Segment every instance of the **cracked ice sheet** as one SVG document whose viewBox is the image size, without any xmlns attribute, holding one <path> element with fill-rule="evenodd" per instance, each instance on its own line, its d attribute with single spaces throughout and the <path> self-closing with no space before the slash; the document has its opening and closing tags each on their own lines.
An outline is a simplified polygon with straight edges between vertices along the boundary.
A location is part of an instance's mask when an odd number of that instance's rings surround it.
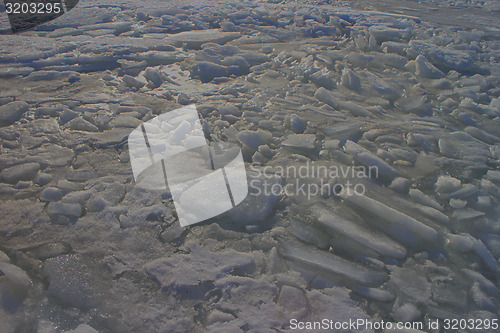
<svg viewBox="0 0 500 333">
<path fill-rule="evenodd" d="M 473 9 L 445 15 L 414 2 L 388 0 L 371 5 L 391 7 L 370 13 L 326 2 L 247 2 L 243 8 L 231 2 L 187 1 L 172 9 L 169 2 L 91 1 L 80 2 L 77 9 L 36 31 L 2 36 L 0 105 L 10 124 L 1 127 L 1 199 L 0 258 L 20 266 L 33 281 L 36 293 L 16 294 L 16 303 L 39 304 L 43 311 L 22 306 L 9 320 L 24 328 L 38 325 L 38 330 L 161 331 L 288 330 L 291 314 L 304 320 L 365 318 L 369 308 L 372 318 L 426 317 L 493 317 L 497 314 L 498 222 L 499 179 L 493 172 L 498 168 L 498 44 L 491 38 L 496 22 L 486 32 L 469 30 L 492 21 L 485 9 L 481 20 L 463 20 L 446 27 L 450 20 L 479 13 Z M 383 181 L 374 177 L 359 182 L 367 188 L 368 202 L 344 200 L 335 196 L 304 198 L 260 194 L 226 215 L 189 228 L 180 227 L 169 189 L 145 191 L 134 184 L 125 140 L 132 129 L 164 112 L 197 101 L 203 126 L 211 135 L 240 145 L 245 161 L 259 163 L 262 167 L 316 161 L 346 165 L 377 164 L 386 177 Z M 55 275 L 50 296 L 41 266 L 63 260 L 68 255 L 79 255 L 90 275 L 111 283 L 104 301 L 86 313 L 60 306 L 61 301 L 80 303 L 67 297 L 71 287 Z M 173 46 L 160 43 L 174 31 L 188 31 L 176 38 L 214 38 L 220 44 Z M 317 220 L 313 206 L 324 200 L 341 221 Z M 279 241 L 308 243 L 291 249 L 286 260 L 280 255 Z M 218 27 L 230 37 L 243 36 L 231 41 L 216 37 Z M 463 3 L 448 1 L 447 5 L 459 10 Z M 439 26 L 427 22 L 439 16 Z M 421 294 L 407 281 L 417 283 Z M 217 75 L 202 71 L 216 68 Z M 27 290 L 19 279 L 20 292 Z M 180 296 L 175 290 L 191 291 Z M 210 203 L 210 194 L 200 198 Z"/>
</svg>

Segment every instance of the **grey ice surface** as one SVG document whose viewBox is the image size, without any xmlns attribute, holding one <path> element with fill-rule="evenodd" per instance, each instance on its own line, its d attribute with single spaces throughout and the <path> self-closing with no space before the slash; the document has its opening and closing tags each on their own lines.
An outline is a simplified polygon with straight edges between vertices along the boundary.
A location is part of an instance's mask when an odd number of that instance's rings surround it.
<svg viewBox="0 0 500 333">
<path fill-rule="evenodd" d="M 237 1 L 149 1 L 83 0 L 68 13 L 33 30 L 12 35 L 5 30 L 7 18 L 2 12 L 0 25 L 0 332 L 73 332 L 292 332 L 292 318 L 300 322 L 365 320 L 390 322 L 407 321 L 425 323 L 439 319 L 499 319 L 500 197 L 500 23 L 498 0 L 399 1 L 259 0 Z M 135 183 L 127 144 L 130 132 L 158 116 L 187 105 L 196 105 L 200 120 L 199 137 L 241 148 L 249 183 L 249 196 L 232 211 L 182 229 L 169 187 L 144 188 Z M 215 198 L 209 187 L 197 197 L 200 207 L 209 207 Z M 168 138 L 186 145 L 194 144 L 174 135 Z M 145 127 L 145 131 L 169 131 L 167 127 Z M 162 140 L 152 140 L 153 150 L 162 148 Z M 355 331 L 374 332 L 366 326 Z"/>
</svg>

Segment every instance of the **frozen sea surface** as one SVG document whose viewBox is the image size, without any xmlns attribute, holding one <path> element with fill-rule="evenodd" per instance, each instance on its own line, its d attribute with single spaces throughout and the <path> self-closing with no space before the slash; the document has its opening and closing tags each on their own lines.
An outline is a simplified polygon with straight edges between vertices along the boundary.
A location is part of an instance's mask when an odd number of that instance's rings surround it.
<svg viewBox="0 0 500 333">
<path fill-rule="evenodd" d="M 293 332 L 293 320 L 301 322 L 362 320 L 422 323 L 420 331 L 435 332 L 425 326 L 430 320 L 461 319 L 499 320 L 500 196 L 500 46 L 498 1 L 466 1 L 326 1 L 103 1 L 87 0 L 60 18 L 15 36 L 5 31 L 5 14 L 0 23 L 0 332 Z M 180 227 L 170 190 L 146 190 L 134 183 L 126 137 L 136 128 L 160 114 L 196 103 L 206 137 L 240 146 L 252 185 L 248 198 L 228 213 L 187 228 Z M 207 192 L 200 205 L 209 205 L 211 197 Z M 374 332 L 362 326 L 357 331 Z M 481 332 L 497 332 L 492 327 Z"/>
</svg>

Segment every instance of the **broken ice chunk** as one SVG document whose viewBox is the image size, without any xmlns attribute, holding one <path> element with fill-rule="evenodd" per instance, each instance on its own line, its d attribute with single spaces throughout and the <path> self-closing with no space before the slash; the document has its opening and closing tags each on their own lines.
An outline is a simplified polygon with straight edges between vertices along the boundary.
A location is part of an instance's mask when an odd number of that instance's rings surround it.
<svg viewBox="0 0 500 333">
<path fill-rule="evenodd" d="M 9 263 L 10 261 L 9 257 L 8 257 L 4 252 L 0 251 L 0 262 L 2 262 Z"/>
<path fill-rule="evenodd" d="M 285 311 L 294 317 L 301 317 L 308 313 L 308 301 L 306 296 L 303 290 L 287 285 L 283 285 L 278 298 L 277 303 L 286 310 Z"/>
<path fill-rule="evenodd" d="M 416 75 L 424 78 L 435 79 L 443 78 L 444 74 L 427 60 L 424 55 L 418 55 L 415 61 L 416 63 Z"/>
<path fill-rule="evenodd" d="M 71 129 L 76 131 L 97 132 L 99 131 L 98 127 L 86 120 L 78 117 L 79 118 L 75 118 L 68 123 L 67 126 Z"/>
<path fill-rule="evenodd" d="M 7 282 L 6 284 L 0 283 L 0 295 L 4 297 L 2 297 L 3 302 L 6 306 L 9 298 L 18 299 L 24 299 L 28 293 L 29 289 L 32 285 L 32 281 L 23 269 L 9 263 L 0 261 L 0 273 L 2 273 L 2 277 L 6 278 Z"/>
<path fill-rule="evenodd" d="M 195 78 L 199 78 L 202 83 L 206 83 L 211 81 L 217 77 L 224 77 L 229 76 L 229 68 L 224 66 L 209 62 L 201 61 L 191 67 L 190 72 L 191 72 L 191 76 Z"/>
<path fill-rule="evenodd" d="M 497 186 L 491 181 L 486 179 L 482 179 L 481 182 L 481 187 L 491 194 L 498 198 L 500 198 L 500 188 Z"/>
<path fill-rule="evenodd" d="M 396 177 L 391 183 L 389 187 L 396 191 L 396 192 L 404 194 L 407 193 L 410 186 L 410 182 L 408 179 L 401 177 Z"/>
<path fill-rule="evenodd" d="M 315 147 L 316 136 L 313 134 L 292 134 L 284 141 L 282 143 L 283 146 L 285 146 L 297 149 L 310 150 L 314 149 Z"/>
<path fill-rule="evenodd" d="M 385 81 L 376 75 L 373 74 L 367 71 L 365 71 L 365 75 L 366 75 L 369 83 L 373 89 L 373 90 L 379 94 L 384 96 L 387 99 L 392 100 L 396 100 L 400 95 L 400 94 L 395 88 Z"/>
<path fill-rule="evenodd" d="M 143 122 L 144 129 L 146 132 L 148 136 L 162 133 L 162 131 L 158 125 L 154 123 L 150 122 L 145 122 L 144 124 Z"/>
<path fill-rule="evenodd" d="M 34 178 L 37 174 L 40 169 L 40 163 L 27 163 L 24 164 L 13 166 L 5 169 L 1 171 L 0 176 L 3 182 L 11 184 L 15 184 L 19 181 L 26 180 L 30 180 Z"/>
<path fill-rule="evenodd" d="M 307 124 L 307 121 L 298 116 L 294 114 L 293 115 L 292 114 L 288 120 L 288 123 L 291 130 L 296 133 L 299 134 L 303 133 L 306 128 Z"/>
<path fill-rule="evenodd" d="M 494 170 L 488 170 L 487 175 L 486 173 L 486 178 L 494 182 L 496 182 L 500 183 L 500 171 Z"/>
<path fill-rule="evenodd" d="M 404 258 L 406 255 L 406 249 L 402 246 L 386 236 L 369 229 L 368 227 L 355 222 L 352 222 L 338 214 L 337 214 L 322 207 L 317 207 L 313 210 L 319 214 L 318 223 L 334 233 L 339 233 L 355 242 L 359 243 L 360 246 L 366 246 L 380 254 L 389 257 L 400 259 Z"/>
<path fill-rule="evenodd" d="M 208 29 L 204 30 L 186 31 L 171 35 L 166 38 L 165 42 L 168 44 L 172 44 L 177 47 L 181 47 L 184 43 L 188 49 L 199 49 L 203 44 L 210 43 L 214 43 L 222 45 L 228 42 L 237 38 L 241 37 L 241 34 L 237 32 L 222 32 L 217 29 Z"/>
<path fill-rule="evenodd" d="M 77 203 L 68 203 L 50 202 L 47 207 L 47 213 L 51 218 L 52 221 L 57 224 L 66 224 L 70 223 L 74 221 L 78 218 L 82 216 L 83 212 L 81 205 Z"/>
<path fill-rule="evenodd" d="M 370 34 L 376 38 L 379 43 L 388 41 L 399 42 L 403 40 L 408 40 L 411 35 L 411 31 L 408 29 L 402 29 L 392 28 L 388 26 L 384 25 L 374 25 L 369 28 Z"/>
<path fill-rule="evenodd" d="M 90 279 L 89 268 L 84 264 L 79 256 L 71 254 L 49 259 L 44 262 L 44 271 L 49 275 L 50 279 L 48 290 L 48 294 L 56 298 L 68 306 L 80 308 L 86 310 L 90 308 L 96 302 L 96 295 L 93 290 Z"/>
<path fill-rule="evenodd" d="M 144 271 L 148 274 L 150 278 L 156 281 L 168 292 L 175 291 L 183 293 L 196 291 L 214 281 L 237 272 L 241 274 L 253 272 L 255 265 L 255 259 L 251 254 L 238 252 L 233 250 L 218 252 L 214 252 L 208 251 L 193 243 L 189 243 L 190 254 L 179 254 L 154 260 L 144 265 Z"/>
<path fill-rule="evenodd" d="M 350 101 L 341 101 L 332 95 L 329 91 L 322 87 L 315 92 L 315 98 L 337 110 L 347 109 L 353 116 L 362 117 L 366 117 L 375 118 L 375 116 L 368 110 L 362 106 Z"/>
<path fill-rule="evenodd" d="M 407 97 L 399 100 L 396 104 L 401 110 L 407 113 L 413 113 L 419 115 L 431 115 L 433 106 L 429 101 L 427 96 L 424 95 L 422 96 Z"/>
<path fill-rule="evenodd" d="M 448 194 L 456 191 L 460 189 L 462 185 L 460 180 L 450 176 L 443 175 L 441 176 L 440 176 L 436 182 L 436 192 L 440 194 Z"/>
<path fill-rule="evenodd" d="M 411 217 L 390 207 L 385 205 L 382 203 L 364 195 L 359 195 L 346 188 L 339 194 L 343 199 L 357 207 L 366 211 L 392 224 L 399 225 L 411 231 L 423 239 L 430 242 L 436 242 L 438 234 L 434 229 Z"/>
<path fill-rule="evenodd" d="M 248 189 L 248 194 L 244 200 L 235 207 L 225 214 L 232 221 L 237 221 L 237 223 L 246 224 L 265 221 L 267 217 L 273 213 L 273 209 L 278 200 L 281 195 L 281 191 L 276 191 L 276 188 L 281 189 L 281 178 L 277 176 L 262 173 L 258 174 L 254 173 L 248 173 L 247 183 L 249 184 Z M 247 182 L 243 182 L 240 184 L 234 184 L 241 187 L 242 183 L 246 187 Z"/>
<path fill-rule="evenodd" d="M 244 130 L 237 134 L 237 138 L 240 142 L 254 151 L 258 149 L 259 146 L 270 143 L 272 140 L 272 136 L 269 132 L 261 130 L 255 131 L 248 130 Z"/>
<path fill-rule="evenodd" d="M 43 190 L 40 196 L 40 200 L 43 201 L 49 201 L 47 202 L 54 201 L 59 201 L 62 197 L 68 193 L 68 191 L 66 190 L 61 189 L 57 188 L 49 187 Z"/>
<path fill-rule="evenodd" d="M 157 69 L 153 68 L 147 68 L 143 74 L 144 78 L 148 81 L 148 87 L 153 88 L 153 89 L 161 86 L 163 82 L 161 75 Z"/>
<path fill-rule="evenodd" d="M 383 302 L 389 302 L 394 300 L 395 296 L 389 291 L 381 289 L 358 286 L 353 289 L 353 291 L 369 299 L 371 299 Z"/>
<path fill-rule="evenodd" d="M 452 249 L 461 253 L 465 253 L 470 251 L 474 251 L 483 261 L 487 265 L 489 269 L 495 272 L 499 270 L 499 266 L 497 261 L 481 240 L 475 238 L 468 234 L 463 234 L 459 235 L 453 234 L 448 234 L 446 241 L 446 245 Z"/>
<path fill-rule="evenodd" d="M 320 87 L 315 93 L 314 97 L 320 101 L 330 106 L 335 109 L 339 110 L 340 108 L 340 101 L 332 95 L 329 91 L 322 87 Z"/>
<path fill-rule="evenodd" d="M 477 239 L 476 239 L 473 246 L 474 251 L 480 256 L 483 261 L 492 271 L 496 272 L 499 270 L 499 266 L 497 261 L 481 240 Z"/>
<path fill-rule="evenodd" d="M 371 285 L 383 282 L 388 277 L 385 273 L 373 270 L 355 263 L 341 258 L 328 252 L 303 245 L 297 242 L 281 241 L 281 254 L 286 258 L 300 263 L 324 274 L 332 274 L 346 278 L 348 280 L 365 285 Z"/>
<path fill-rule="evenodd" d="M 399 290 L 403 294 L 410 298 L 413 302 L 417 302 L 417 304 L 428 304 L 432 295 L 432 284 L 427 280 L 425 266 L 419 265 L 415 265 L 414 263 L 411 265 L 405 265 L 405 267 L 392 266 L 388 266 L 391 272 L 390 279 L 390 283 L 395 285 Z M 407 282 L 411 281 L 411 283 Z"/>
<path fill-rule="evenodd" d="M 363 68 L 367 67 L 369 63 L 373 60 L 373 57 L 366 55 L 361 53 L 351 52 L 344 57 L 344 61 L 345 60 L 353 65 L 357 67 Z"/>
<path fill-rule="evenodd" d="M 413 322 L 419 319 L 422 315 L 418 308 L 413 304 L 411 303 L 406 303 L 401 306 L 395 309 L 392 314 L 391 316 L 396 320 L 402 322 Z"/>
<path fill-rule="evenodd" d="M 239 109 L 235 106 L 231 104 L 226 104 L 228 105 L 224 105 L 218 108 L 219 113 L 224 117 L 229 116 L 240 117 L 242 114 L 241 110 Z"/>
<path fill-rule="evenodd" d="M 72 330 L 66 331 L 63 333 L 100 333 L 92 327 L 88 325 L 84 324 L 80 324 L 79 326 Z"/>
<path fill-rule="evenodd" d="M 499 137 L 489 133 L 476 127 L 470 126 L 469 126 L 465 128 L 465 132 L 469 134 L 473 137 L 488 144 L 492 145 L 496 144 L 500 142 L 500 138 Z"/>
<path fill-rule="evenodd" d="M 348 69 L 344 69 L 342 73 L 341 80 L 341 85 L 349 89 L 358 92 L 362 91 L 361 90 L 361 82 L 359 78 L 352 70 Z"/>
<path fill-rule="evenodd" d="M 334 140 L 325 140 L 323 144 L 323 148 L 326 149 L 330 150 L 334 150 L 338 148 L 340 143 L 340 140 L 336 139 L 332 139 Z"/>
<path fill-rule="evenodd" d="M 126 74 L 126 75 L 123 76 L 123 82 L 127 87 L 132 88 L 137 90 L 141 88 L 147 84 L 146 80 L 144 79 L 138 79 L 132 76 Z"/>
<path fill-rule="evenodd" d="M 409 44 L 410 47 L 407 49 L 407 53 L 412 56 L 416 57 L 420 54 L 424 55 L 429 60 L 434 64 L 443 66 L 450 69 L 454 69 L 458 71 L 463 71 L 469 68 L 473 63 L 472 57 L 465 53 L 445 47 L 441 47 L 422 40 L 412 40 Z"/>
<path fill-rule="evenodd" d="M 486 214 L 483 212 L 477 211 L 471 208 L 464 208 L 462 209 L 458 209 L 453 212 L 452 217 L 454 220 L 459 221 L 466 221 L 475 219 L 484 215 Z"/>
<path fill-rule="evenodd" d="M 476 305 L 480 308 L 490 311 L 494 313 L 496 311 L 496 307 L 492 299 L 485 294 L 480 288 L 478 283 L 477 282 L 472 285 L 470 292 L 473 300 Z"/>
<path fill-rule="evenodd" d="M 465 268 L 461 270 L 465 275 L 474 281 L 478 282 L 482 289 L 486 291 L 487 291 L 488 294 L 493 296 L 498 297 L 499 291 L 495 284 L 480 273 L 467 268 Z"/>
<path fill-rule="evenodd" d="M 313 225 L 295 218 L 292 218 L 290 224 L 290 232 L 297 238 L 302 241 L 313 245 L 319 248 L 328 248 L 330 243 L 328 235 L 313 227 Z"/>
<path fill-rule="evenodd" d="M 22 101 L 16 101 L 0 106 L 0 127 L 3 126 L 9 125 L 19 120 L 28 110 L 30 106 L 26 102 Z"/>
<path fill-rule="evenodd" d="M 191 123 L 185 120 L 178 125 L 176 129 L 172 131 L 169 137 L 169 140 L 171 144 L 177 145 L 186 138 L 187 134 L 191 131 Z"/>
<path fill-rule="evenodd" d="M 50 258 L 55 257 L 66 254 L 72 252 L 72 248 L 70 244 L 63 242 L 48 242 L 34 245 L 22 250 L 29 256 L 37 259 L 44 260 Z"/>
<path fill-rule="evenodd" d="M 484 196 L 478 196 L 477 201 L 478 206 L 484 208 L 492 207 L 491 206 L 491 200 L 490 196 L 486 196 L 488 195 Z"/>
<path fill-rule="evenodd" d="M 203 147 L 201 146 L 206 145 L 206 139 L 201 135 L 191 135 L 186 138 L 184 146 L 186 150 L 190 150 L 199 147 Z"/>
<path fill-rule="evenodd" d="M 417 202 L 424 205 L 431 207 L 440 211 L 444 210 L 443 209 L 441 205 L 433 199 L 430 197 L 426 195 L 421 191 L 417 189 L 410 189 L 409 192 L 410 197 Z"/>
<path fill-rule="evenodd" d="M 354 156 L 355 159 L 366 167 L 369 168 L 376 168 L 377 172 L 375 173 L 382 178 L 386 180 L 391 180 L 398 175 L 397 171 L 380 158 L 361 146 L 350 140 L 348 140 L 344 146 L 344 150 L 348 153 Z"/>
<path fill-rule="evenodd" d="M 406 55 L 406 48 L 408 48 L 408 44 L 407 43 L 403 43 L 387 41 L 388 42 L 382 42 L 381 46 L 384 53 L 395 53 L 401 55 Z"/>
<path fill-rule="evenodd" d="M 469 161 L 473 161 L 476 163 L 485 163 L 486 161 L 491 155 L 488 145 L 478 140 L 467 133 L 462 131 L 458 131 L 450 134 L 439 139 L 438 144 L 440 152 L 444 156 L 455 159 L 460 159 Z"/>
<path fill-rule="evenodd" d="M 273 157 L 275 153 L 270 149 L 268 145 L 260 145 L 258 148 L 258 152 L 259 152 L 265 157 L 269 159 L 273 158 Z"/>
<path fill-rule="evenodd" d="M 347 110 L 354 116 L 359 117 L 363 117 L 376 118 L 368 109 L 362 106 L 351 101 L 341 102 L 341 108 L 343 108 Z"/>
<path fill-rule="evenodd" d="M 456 208 L 454 209 L 459 209 L 463 208 L 467 205 L 467 201 L 459 199 L 452 198 L 449 203 L 451 207 Z"/>
<path fill-rule="evenodd" d="M 450 220 L 448 216 L 436 209 L 428 206 L 417 204 L 414 206 L 421 212 L 435 220 L 443 223 L 447 223 Z"/>
</svg>

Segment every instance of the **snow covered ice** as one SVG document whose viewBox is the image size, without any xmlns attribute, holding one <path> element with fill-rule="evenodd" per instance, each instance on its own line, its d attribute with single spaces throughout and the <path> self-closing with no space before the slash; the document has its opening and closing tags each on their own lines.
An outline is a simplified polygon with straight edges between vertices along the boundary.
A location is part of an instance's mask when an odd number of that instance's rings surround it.
<svg viewBox="0 0 500 333">
<path fill-rule="evenodd" d="M 496 0 L 429 0 L 339 1 L 321 0 L 173 1 L 86 0 L 61 17 L 24 32 L 10 34 L 4 11 L 0 17 L 0 301 L 0 332 L 103 332 L 292 332 L 294 323 L 361 320 L 420 323 L 405 331 L 386 326 L 382 332 L 440 332 L 425 326 L 430 322 L 456 318 L 493 323 L 499 320 L 500 198 L 500 9 Z M 174 200 L 176 192 L 165 185 L 162 169 L 146 170 L 151 161 L 148 150 L 161 155 L 197 148 L 209 141 L 235 147 L 247 170 L 248 196 L 232 210 L 195 225 L 181 227 Z M 204 210 L 215 208 L 216 190 L 210 184 L 197 191 L 180 190 Z M 193 159 L 185 158 L 182 163 L 167 162 L 183 179 L 201 177 L 207 170 L 193 167 Z M 181 116 L 168 123 L 161 115 L 196 104 L 199 123 Z M 146 180 L 162 182 L 146 188 L 134 180 L 133 162 L 139 164 Z M 492 325 L 485 329 L 467 328 L 463 332 L 498 332 Z M 351 332 L 376 332 L 373 328 L 362 327 Z M 215 161 L 225 165 L 224 153 Z"/>
</svg>

